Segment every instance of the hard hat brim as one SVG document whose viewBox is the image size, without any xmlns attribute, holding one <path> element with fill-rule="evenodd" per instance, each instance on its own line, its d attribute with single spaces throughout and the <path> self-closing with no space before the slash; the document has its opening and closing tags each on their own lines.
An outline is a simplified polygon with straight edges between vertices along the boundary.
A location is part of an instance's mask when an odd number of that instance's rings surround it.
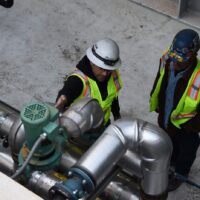
<svg viewBox="0 0 200 200">
<path fill-rule="evenodd" d="M 114 64 L 116 65 L 111 66 L 106 64 L 95 56 L 92 52 L 91 46 L 90 49 L 89 47 L 86 51 L 86 54 L 89 60 L 94 64 L 101 68 L 108 70 L 114 70 L 118 69 L 121 65 L 121 61 L 120 57 L 119 60 Z"/>
</svg>

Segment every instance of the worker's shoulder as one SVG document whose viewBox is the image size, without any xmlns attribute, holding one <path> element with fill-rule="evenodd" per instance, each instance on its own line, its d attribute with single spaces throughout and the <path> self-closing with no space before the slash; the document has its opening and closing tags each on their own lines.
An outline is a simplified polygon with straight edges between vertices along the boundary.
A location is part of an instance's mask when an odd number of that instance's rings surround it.
<svg viewBox="0 0 200 200">
<path fill-rule="evenodd" d="M 80 79 L 79 76 L 80 75 L 82 75 L 83 77 L 84 73 L 82 71 L 76 68 L 73 68 L 69 70 L 65 75 L 64 80 L 67 80 L 70 76 L 70 79 Z"/>
</svg>

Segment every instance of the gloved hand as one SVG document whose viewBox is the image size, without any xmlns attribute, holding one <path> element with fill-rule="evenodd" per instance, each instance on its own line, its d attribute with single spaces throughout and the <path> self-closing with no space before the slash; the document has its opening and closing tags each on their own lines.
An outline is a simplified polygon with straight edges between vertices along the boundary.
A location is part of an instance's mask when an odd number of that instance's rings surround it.
<svg viewBox="0 0 200 200">
<path fill-rule="evenodd" d="M 58 99 L 55 105 L 55 106 L 61 113 L 63 111 L 65 106 L 67 102 L 67 99 L 65 95 L 61 95 Z"/>
</svg>

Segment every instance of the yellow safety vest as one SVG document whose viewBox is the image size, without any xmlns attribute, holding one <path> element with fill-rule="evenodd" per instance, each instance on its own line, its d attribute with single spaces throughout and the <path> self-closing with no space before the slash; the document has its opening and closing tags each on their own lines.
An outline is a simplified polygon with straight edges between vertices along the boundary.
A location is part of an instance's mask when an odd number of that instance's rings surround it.
<svg viewBox="0 0 200 200">
<path fill-rule="evenodd" d="M 120 75 L 118 70 L 114 70 L 112 73 L 110 78 L 108 82 L 107 88 L 108 94 L 105 100 L 102 100 L 102 97 L 98 87 L 96 81 L 90 78 L 81 71 L 77 69 L 69 76 L 73 75 L 77 76 L 82 80 L 83 84 L 83 90 L 79 97 L 75 100 L 73 101 L 76 101 L 84 97 L 90 97 L 96 99 L 99 103 L 104 113 L 104 124 L 106 124 L 110 118 L 111 108 L 112 103 L 113 101 L 118 95 L 119 90 L 122 88 L 122 83 Z"/>
<path fill-rule="evenodd" d="M 199 59 L 197 65 L 188 82 L 188 84 L 177 106 L 172 112 L 170 117 L 171 123 L 175 125 L 176 127 L 180 129 L 180 125 L 186 122 L 192 118 L 196 115 L 196 109 L 200 102 L 200 91 L 199 93 L 200 87 L 200 62 Z M 150 112 L 155 111 L 158 106 L 158 98 L 162 81 L 164 76 L 165 71 L 164 64 L 161 63 L 160 76 L 154 91 L 150 99 Z M 162 63 L 162 58 L 161 61 Z"/>
</svg>

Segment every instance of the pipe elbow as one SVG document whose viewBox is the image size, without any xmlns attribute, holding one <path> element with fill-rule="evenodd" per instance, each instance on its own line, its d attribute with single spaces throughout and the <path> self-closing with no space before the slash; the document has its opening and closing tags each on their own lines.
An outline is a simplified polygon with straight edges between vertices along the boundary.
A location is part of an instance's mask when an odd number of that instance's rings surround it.
<svg viewBox="0 0 200 200">
<path fill-rule="evenodd" d="M 69 136 L 75 138 L 79 137 L 88 131 L 94 131 L 99 128 L 100 128 L 103 123 L 104 117 L 103 111 L 97 101 L 97 100 L 89 98 L 84 98 L 74 103 L 64 112 L 60 118 L 60 125 L 64 127 L 66 131 Z"/>
<path fill-rule="evenodd" d="M 168 172 L 170 159 L 172 151 L 172 145 L 171 141 L 169 137 L 163 130 L 156 126 L 147 122 L 137 119 L 131 121 L 129 120 L 119 120 L 115 122 L 115 126 L 120 130 L 126 140 L 127 148 L 134 153 L 139 156 L 138 159 L 126 159 L 126 157 L 123 157 L 122 161 L 128 163 L 129 165 L 136 168 L 141 167 L 142 183 L 142 188 L 145 193 L 151 195 L 159 195 L 166 191 L 167 187 L 168 179 Z M 140 161 L 138 166 L 136 161 Z"/>
<path fill-rule="evenodd" d="M 147 167 L 154 171 L 158 171 L 166 169 L 169 165 L 170 158 L 172 153 L 172 145 L 171 141 L 169 137 L 163 130 L 156 126 L 152 124 L 148 123 L 147 122 L 144 126 L 140 136 L 140 143 L 142 155 L 143 164 Z"/>
<path fill-rule="evenodd" d="M 139 152 L 143 165 L 153 170 L 161 170 L 165 169 L 168 164 L 172 151 L 172 144 L 170 139 L 168 135 L 160 128 L 155 125 L 149 123 L 141 120 L 140 119 L 136 119 L 134 120 L 119 120 L 114 123 L 114 127 L 115 125 L 123 134 L 127 144 L 127 149 L 129 149 L 134 152 Z"/>
</svg>

